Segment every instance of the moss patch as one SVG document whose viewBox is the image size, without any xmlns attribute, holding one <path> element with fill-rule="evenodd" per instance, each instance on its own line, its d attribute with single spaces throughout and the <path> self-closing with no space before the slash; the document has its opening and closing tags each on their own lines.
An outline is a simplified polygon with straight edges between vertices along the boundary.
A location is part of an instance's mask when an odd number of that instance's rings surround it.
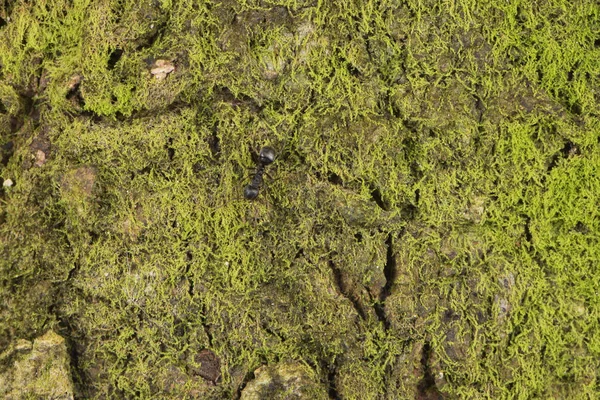
<svg viewBox="0 0 600 400">
<path fill-rule="evenodd" d="M 51 328 L 67 339 L 76 395 L 85 398 L 236 398 L 255 377 L 253 371 L 269 371 L 277 365 L 299 365 L 298 380 L 332 398 L 557 398 L 597 397 L 600 344 L 597 261 L 599 257 L 600 77 L 600 7 L 592 1 L 458 3 L 363 1 L 340 7 L 325 2 L 67 1 L 15 1 L 0 7 L 0 160 L 0 243 L 0 352 L 8 351 L 18 338 L 32 340 Z M 257 151 L 266 144 L 278 151 L 257 200 L 244 200 L 242 190 L 252 177 Z M 158 80 L 156 66 L 169 69 Z M 8 372 L 12 364 L 3 361 L 0 370 Z"/>
</svg>

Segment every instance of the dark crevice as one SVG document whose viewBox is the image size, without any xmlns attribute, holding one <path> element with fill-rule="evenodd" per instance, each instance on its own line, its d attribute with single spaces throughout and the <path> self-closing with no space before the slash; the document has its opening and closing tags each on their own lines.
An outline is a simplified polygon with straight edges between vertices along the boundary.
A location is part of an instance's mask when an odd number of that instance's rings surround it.
<svg viewBox="0 0 600 400">
<path fill-rule="evenodd" d="M 363 241 L 363 237 L 361 233 L 359 232 L 358 232 L 354 234 L 354 236 L 358 243 L 361 243 Z"/>
<path fill-rule="evenodd" d="M 167 23 L 166 21 L 164 22 L 159 24 L 155 26 L 154 31 L 144 42 L 136 47 L 135 51 L 138 52 L 145 49 L 151 48 L 158 39 L 162 34 L 164 32 L 166 25 L 167 27 Z"/>
<path fill-rule="evenodd" d="M 95 231 L 90 231 L 88 232 L 90 240 L 88 244 L 92 245 L 96 243 L 100 237 L 100 233 L 99 233 Z"/>
<path fill-rule="evenodd" d="M 191 268 L 193 257 L 191 251 L 187 251 L 186 254 L 186 266 L 184 274 L 188 282 L 188 293 L 190 297 L 193 297 L 194 293 L 194 282 L 192 278 L 189 273 Z"/>
<path fill-rule="evenodd" d="M 568 82 L 572 82 L 575 76 L 576 71 L 580 68 L 580 64 L 582 64 L 578 61 L 576 61 L 573 66 L 567 73 L 567 80 Z"/>
<path fill-rule="evenodd" d="M 576 232 L 586 235 L 590 234 L 591 230 L 587 227 L 587 225 L 579 221 L 578 221 L 573 229 Z"/>
<path fill-rule="evenodd" d="M 541 349 L 539 351 L 540 356 L 540 360 L 542 360 L 542 362 L 545 360 L 547 348 L 546 344 L 542 344 Z"/>
<path fill-rule="evenodd" d="M 82 81 L 78 81 L 72 85 L 66 95 L 66 99 L 72 101 L 77 104 L 77 105 L 83 109 L 85 106 L 85 102 L 81 93 L 80 86 Z"/>
<path fill-rule="evenodd" d="M 213 337 L 210 331 L 210 327 L 207 323 L 206 318 L 207 313 L 205 304 L 202 304 L 201 309 L 200 320 L 204 331 L 208 339 L 209 343 L 209 347 L 211 347 L 212 349 L 213 343 Z"/>
<path fill-rule="evenodd" d="M 509 393 L 513 393 L 514 385 L 515 385 L 515 381 L 511 381 L 506 384 L 507 392 Z"/>
<path fill-rule="evenodd" d="M 35 94 L 28 95 L 30 94 L 22 94 L 20 96 L 22 103 L 25 115 L 30 115 L 34 109 L 34 107 L 36 103 L 33 97 L 34 95 Z"/>
<path fill-rule="evenodd" d="M 513 324 L 513 329 L 508 335 L 505 348 L 509 349 L 514 344 L 516 339 L 521 335 L 522 331 L 521 326 L 527 326 L 529 319 L 529 314 L 525 313 L 520 319 Z M 515 305 L 518 307 L 524 307 L 524 309 L 527 309 L 528 296 L 528 292 L 526 290 L 521 297 L 520 301 Z"/>
<path fill-rule="evenodd" d="M 385 312 L 384 304 L 380 302 L 381 303 L 376 303 L 374 306 L 375 313 L 379 321 L 383 324 L 385 329 L 387 330 L 389 328 L 390 324 L 386 317 Z"/>
<path fill-rule="evenodd" d="M 233 400 L 238 400 L 241 398 L 241 394 L 244 388 L 246 387 L 247 383 L 255 379 L 255 375 L 253 371 L 246 373 L 242 381 L 242 382 L 237 389 L 235 394 L 233 398 L 235 399 Z"/>
<path fill-rule="evenodd" d="M 205 167 L 202 162 L 197 162 L 193 164 L 192 169 L 195 174 L 197 174 L 205 170 Z"/>
<path fill-rule="evenodd" d="M 565 144 L 561 150 L 561 152 L 564 158 L 567 158 L 571 156 L 579 154 L 579 148 L 573 142 L 566 140 Z"/>
<path fill-rule="evenodd" d="M 477 121 L 478 119 L 478 124 L 481 124 L 483 120 L 483 116 L 485 111 L 485 106 L 482 99 L 479 95 L 475 94 L 473 96 L 475 99 L 475 108 L 477 111 L 478 116 Z"/>
<path fill-rule="evenodd" d="M 301 258 L 299 257 L 304 257 L 304 252 L 303 248 L 299 248 L 296 253 L 296 254 L 293 259 L 295 260 Z"/>
<path fill-rule="evenodd" d="M 422 367 L 423 377 L 418 384 L 417 387 L 418 392 L 417 399 L 429 400 L 438 399 L 442 400 L 443 397 L 435 385 L 435 380 L 429 364 L 431 357 L 432 350 L 429 342 L 426 342 L 423 347 L 422 352 L 421 365 Z"/>
<path fill-rule="evenodd" d="M 92 111 L 86 110 L 87 111 L 83 111 L 78 114 L 80 117 L 84 117 L 90 119 L 93 123 L 97 124 L 104 120 L 104 118 L 100 115 Z"/>
<path fill-rule="evenodd" d="M 560 158 L 561 158 L 560 153 L 557 153 L 553 155 L 549 164 L 547 170 L 548 173 L 552 171 L 556 166 L 557 165 Z"/>
<path fill-rule="evenodd" d="M 137 171 L 136 175 L 146 175 L 150 173 L 152 169 L 150 166 L 147 166 Z"/>
<path fill-rule="evenodd" d="M 337 185 L 343 185 L 343 181 L 342 178 L 338 175 L 332 172 L 330 172 L 327 177 L 327 180 L 331 183 Z"/>
<path fill-rule="evenodd" d="M 361 319 L 366 320 L 366 314 L 361 305 L 359 301 L 350 291 L 346 286 L 344 281 L 343 272 L 332 262 L 334 261 L 329 260 L 328 263 L 334 275 L 335 283 L 338 289 L 339 293 L 349 300 L 360 317 Z"/>
<path fill-rule="evenodd" d="M 237 96 L 233 94 L 229 88 L 224 86 L 218 86 L 214 88 L 215 96 L 214 103 L 218 104 L 221 103 L 227 103 L 234 107 L 247 106 L 250 111 L 256 114 L 258 114 L 262 111 L 263 107 L 258 104 L 255 99 L 242 93 L 238 93 Z"/>
<path fill-rule="evenodd" d="M 455 311 L 451 309 L 446 309 L 448 310 L 445 310 L 442 316 L 442 322 L 447 323 L 454 321 L 458 321 L 461 319 L 460 315 L 455 312 Z"/>
<path fill-rule="evenodd" d="M 579 102 L 575 102 L 571 104 L 569 104 L 567 105 L 567 109 L 573 114 L 577 116 L 581 116 L 583 112 L 583 110 L 581 105 Z"/>
<path fill-rule="evenodd" d="M 106 302 L 107 300 L 100 297 L 89 298 L 81 289 L 73 286 L 73 282 L 74 278 L 81 268 L 77 261 L 70 270 L 66 279 L 58 283 L 57 288 L 57 300 L 49 307 L 48 312 L 50 315 L 54 315 L 58 323 L 57 332 L 65 339 L 65 343 L 69 357 L 70 368 L 74 384 L 74 391 L 75 399 L 84 398 L 84 396 L 89 390 L 90 385 L 89 378 L 85 373 L 82 366 L 81 357 L 85 350 L 85 339 L 75 326 L 71 324 L 71 320 L 60 311 L 67 300 L 64 293 L 69 293 L 89 303 L 100 301 Z"/>
<path fill-rule="evenodd" d="M 332 365 L 328 367 L 327 381 L 328 393 L 329 399 L 336 400 L 340 399 L 340 397 L 337 390 L 335 379 L 337 371 L 336 365 Z"/>
<path fill-rule="evenodd" d="M 401 120 L 403 126 L 410 132 L 414 134 L 418 134 L 419 132 L 420 125 L 419 121 L 411 118 L 406 118 Z"/>
<path fill-rule="evenodd" d="M 506 348 L 510 348 L 511 345 L 515 342 L 515 338 L 516 338 L 520 335 L 522 331 L 521 330 L 520 325 L 515 325 L 514 328 L 508 335 L 506 343 Z"/>
<path fill-rule="evenodd" d="M 248 144 L 248 150 L 250 154 L 252 161 L 255 164 L 259 164 L 259 151 L 261 150 L 256 150 L 254 146 L 250 144 Z M 255 170 L 254 170 L 255 172 L 257 171 Z"/>
<path fill-rule="evenodd" d="M 544 74 L 542 70 L 538 68 L 536 71 L 537 83 L 541 83 L 543 81 L 544 75 Z"/>
<path fill-rule="evenodd" d="M 369 61 L 376 64 L 378 63 L 378 61 L 375 56 L 373 47 L 372 38 L 373 37 L 368 34 L 364 33 L 361 36 L 363 41 L 365 44 L 365 48 L 369 58 Z M 377 73 L 381 76 L 383 75 L 381 71 L 381 68 L 377 68 Z M 378 9 L 381 4 L 380 5 L 380 1 L 376 1 L 377 6 L 376 6 Z M 388 37 L 389 39 L 389 34 Z"/>
<path fill-rule="evenodd" d="M 371 191 L 371 195 L 373 199 L 378 206 L 385 211 L 389 211 L 389 207 L 383 199 L 381 192 L 379 188 L 375 188 Z"/>
<path fill-rule="evenodd" d="M 177 100 L 165 107 L 161 107 L 160 109 L 155 108 L 147 109 L 142 109 L 132 112 L 128 117 L 121 112 L 117 111 L 114 115 L 115 119 L 121 122 L 125 122 L 129 123 L 144 118 L 157 116 L 156 115 L 158 111 L 164 114 L 175 113 L 189 106 L 189 104 L 179 100 Z M 106 120 L 106 118 L 90 111 L 83 111 L 77 115 L 88 117 L 92 119 L 92 121 L 97 123 Z M 118 100 L 119 99 L 115 96 L 111 96 L 111 100 L 115 105 Z"/>
<path fill-rule="evenodd" d="M 77 262 L 70 270 L 67 277 L 67 281 L 72 281 L 74 277 L 79 271 L 80 268 Z"/>
<path fill-rule="evenodd" d="M 549 172 L 556 167 L 558 163 L 561 158 L 567 158 L 574 155 L 579 154 L 579 150 L 577 146 L 571 141 L 567 140 L 564 145 L 560 150 L 560 151 L 553 155 L 548 167 L 547 170 Z"/>
<path fill-rule="evenodd" d="M 362 74 L 359 69 L 354 66 L 350 62 L 346 61 L 346 68 L 349 74 L 354 77 L 356 78 L 360 78 L 362 75 Z"/>
<path fill-rule="evenodd" d="M 221 153 L 220 140 L 217 133 L 217 124 L 214 124 L 212 128 L 211 135 L 206 139 L 209 146 L 209 148 L 214 159 L 218 161 Z"/>
<path fill-rule="evenodd" d="M 58 331 L 65 340 L 65 344 L 69 355 L 69 363 L 74 385 L 75 398 L 82 398 L 77 394 L 82 394 L 86 392 L 85 388 L 90 384 L 87 380 L 81 366 L 81 355 L 83 352 L 83 338 L 77 338 L 75 328 L 71 325 L 69 320 L 62 315 L 56 308 L 56 304 L 50 307 L 50 313 L 56 316 L 58 323 Z"/>
<path fill-rule="evenodd" d="M 123 50 L 119 48 L 116 48 L 110 53 L 107 65 L 107 69 L 112 71 L 115 67 L 117 63 L 121 58 L 123 54 Z"/>
<path fill-rule="evenodd" d="M 387 117 L 395 118 L 399 118 L 401 114 L 399 109 L 395 104 L 391 97 L 390 90 L 388 90 L 385 94 L 381 100 L 381 104 L 379 108 L 385 113 Z"/>
<path fill-rule="evenodd" d="M 386 239 L 386 263 L 384 267 L 384 275 L 386 279 L 386 282 L 379 296 L 379 301 L 376 305 L 375 310 L 379 319 L 384 325 L 387 330 L 390 326 L 390 322 L 385 313 L 385 302 L 387 298 L 391 293 L 391 290 L 397 275 L 397 267 L 393 249 L 393 240 L 391 232 Z"/>
<path fill-rule="evenodd" d="M 567 91 L 563 90 L 558 90 L 558 97 L 561 103 L 572 115 L 579 116 L 583 113 L 583 110 L 580 102 L 577 101 L 573 102 L 572 97 Z"/>
<path fill-rule="evenodd" d="M 169 138 L 167 141 L 166 146 L 167 153 L 168 155 L 169 161 L 173 161 L 174 156 L 175 154 L 175 150 L 172 146 L 173 142 L 173 138 Z"/>
<path fill-rule="evenodd" d="M 531 219 L 528 215 L 524 215 L 525 221 L 524 232 L 526 241 L 531 244 L 532 240 L 532 235 L 530 229 L 530 225 Z"/>
<path fill-rule="evenodd" d="M 186 335 L 186 324 L 180 319 L 176 317 L 173 322 L 173 333 L 174 337 L 180 338 L 184 338 Z"/>
<path fill-rule="evenodd" d="M 7 166 L 10 160 L 14 153 L 14 142 L 10 141 L 1 146 L 0 150 L 1 160 L 1 164 L 5 167 Z"/>
<path fill-rule="evenodd" d="M 262 327 L 265 331 L 266 333 L 279 339 L 282 343 L 286 340 L 284 336 L 268 327 L 266 324 L 263 324 Z"/>
<path fill-rule="evenodd" d="M 277 112 L 280 111 L 284 111 L 286 110 L 285 105 L 285 103 L 277 100 L 270 100 L 272 101 L 265 102 L 265 106 L 263 108 L 270 110 L 268 111 L 273 111 Z"/>
</svg>

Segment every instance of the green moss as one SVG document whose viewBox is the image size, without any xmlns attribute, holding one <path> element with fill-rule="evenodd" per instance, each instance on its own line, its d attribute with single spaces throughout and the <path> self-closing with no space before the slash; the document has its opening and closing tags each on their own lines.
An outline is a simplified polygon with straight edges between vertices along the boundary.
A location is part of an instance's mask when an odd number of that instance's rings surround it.
<svg viewBox="0 0 600 400">
<path fill-rule="evenodd" d="M 48 1 L 14 2 L 0 10 L 0 177 L 14 182 L 0 191 L 0 297 L 0 351 L 19 338 L 33 339 L 52 328 L 68 339 L 79 397 L 229 398 L 239 393 L 259 367 L 298 361 L 308 380 L 342 398 L 409 398 L 441 393 L 448 398 L 597 397 L 600 342 L 597 323 L 598 196 L 599 138 L 597 77 L 600 72 L 597 22 L 600 11 L 595 2 L 457 2 L 352 2 L 341 8 L 328 3 L 231 1 L 221 2 Z M 245 201 L 241 192 L 253 175 L 253 154 L 268 144 L 279 154 L 256 201 Z M 218 380 L 199 375 L 196 356 L 207 349 L 218 358 Z M 159 59 L 175 67 L 162 80 L 151 73 Z"/>
</svg>

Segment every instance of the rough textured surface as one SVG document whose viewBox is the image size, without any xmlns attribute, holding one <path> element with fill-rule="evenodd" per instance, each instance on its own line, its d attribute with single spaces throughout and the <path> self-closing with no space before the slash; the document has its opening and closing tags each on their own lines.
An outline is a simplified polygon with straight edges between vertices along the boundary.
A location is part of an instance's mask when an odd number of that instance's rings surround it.
<svg viewBox="0 0 600 400">
<path fill-rule="evenodd" d="M 363 0 L 340 6 L 328 1 L 37 0 L 0 2 L 0 301 L 0 353 L 5 354 L 18 339 L 33 340 L 50 329 L 66 338 L 76 398 L 238 398 L 260 366 L 267 370 L 283 363 L 297 363 L 316 387 L 324 387 L 329 398 L 355 399 L 442 398 L 598 398 L 600 394 L 600 296 L 600 208 L 600 6 L 593 0 L 456 2 Z M 261 146 L 272 146 L 278 154 L 255 201 L 242 198 Z M 13 361 L 1 359 L 0 374 L 9 370 Z"/>
<path fill-rule="evenodd" d="M 316 378 L 310 368 L 304 365 L 297 363 L 280 363 L 269 367 L 263 366 L 254 371 L 254 377 L 241 392 L 240 400 L 250 400 L 273 399 L 275 400 L 328 399 L 327 392 L 323 386 L 318 384 Z"/>
<path fill-rule="evenodd" d="M 70 368 L 69 356 L 64 339 L 51 330 L 47 333 L 31 342 L 21 339 L 10 345 L 0 356 L 3 363 L 8 369 L 3 368 L 4 372 L 0 372 L 0 395 L 3 399 L 16 400 L 32 398 L 41 399 L 72 400 L 74 391 Z"/>
</svg>

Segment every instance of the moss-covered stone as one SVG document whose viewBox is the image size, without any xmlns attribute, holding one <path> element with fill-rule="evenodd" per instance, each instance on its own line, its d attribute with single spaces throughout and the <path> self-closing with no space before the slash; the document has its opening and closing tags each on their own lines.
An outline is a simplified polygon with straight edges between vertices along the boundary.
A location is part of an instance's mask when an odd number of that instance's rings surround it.
<svg viewBox="0 0 600 400">
<path fill-rule="evenodd" d="M 263 366 L 254 371 L 254 379 L 250 381 L 242 391 L 240 399 L 245 400 L 258 400 L 267 398 L 287 400 L 296 399 L 324 399 L 328 398 L 326 390 L 321 386 L 316 383 L 314 373 L 308 368 L 298 363 L 291 363 L 282 363 L 267 367 Z"/>
<path fill-rule="evenodd" d="M 0 395 L 6 399 L 43 398 L 50 398 L 62 400 L 72 400 L 74 396 L 74 391 L 70 368 L 70 359 L 64 339 L 53 331 L 49 331 L 32 342 L 22 339 L 17 341 L 12 345 L 0 356 L 3 361 L 10 365 L 0 375 Z"/>
</svg>

